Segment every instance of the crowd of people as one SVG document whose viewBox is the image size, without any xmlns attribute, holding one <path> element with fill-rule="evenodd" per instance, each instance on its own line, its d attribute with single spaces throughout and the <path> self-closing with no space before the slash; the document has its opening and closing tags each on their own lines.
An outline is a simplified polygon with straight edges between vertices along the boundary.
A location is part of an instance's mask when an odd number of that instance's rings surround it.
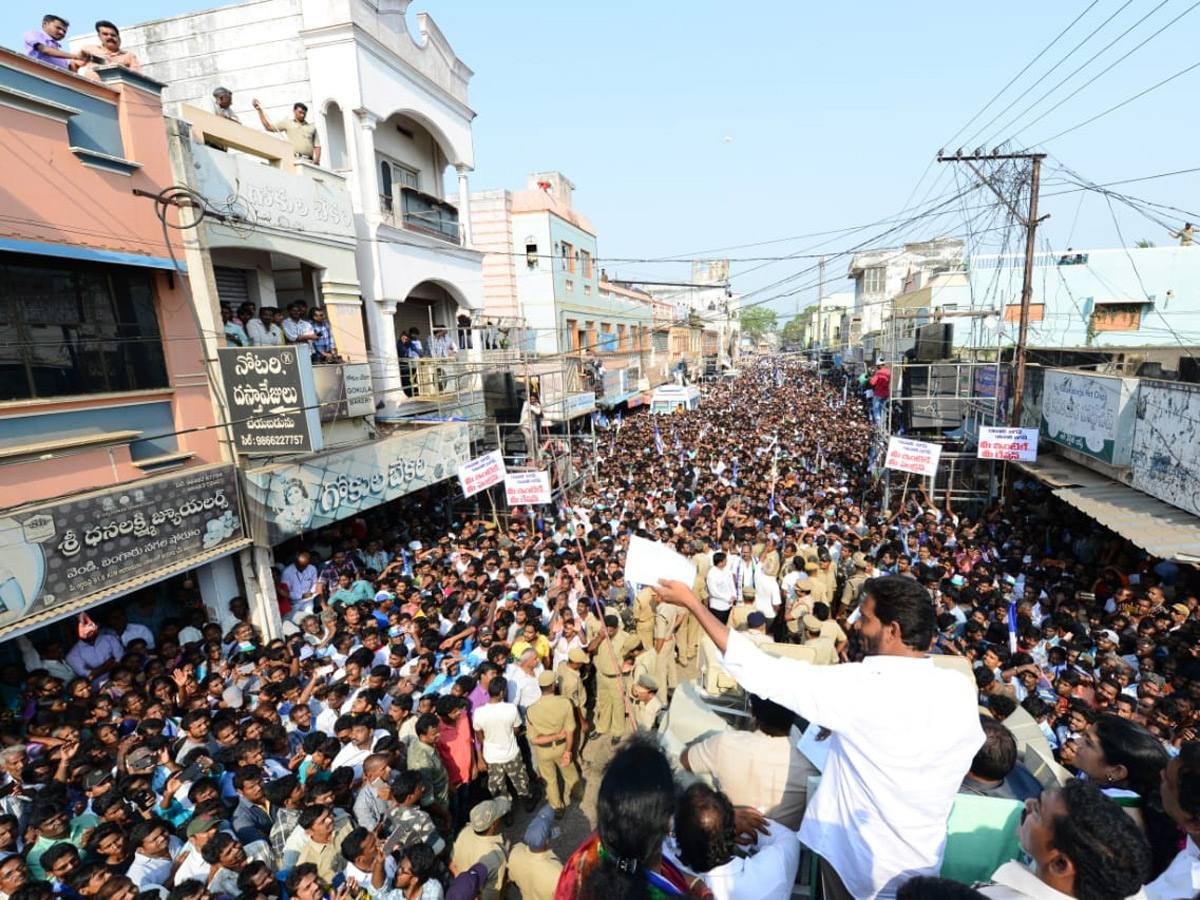
<svg viewBox="0 0 1200 900">
<path fill-rule="evenodd" d="M 110 900 L 499 898 L 514 887 L 526 898 L 788 897 L 797 880 L 802 847 L 818 855 L 824 897 L 1191 897 L 1200 894 L 1192 869 L 1200 864 L 1200 742 L 1195 741 L 1200 672 L 1195 570 L 1141 555 L 1028 480 L 970 514 L 915 487 L 885 496 L 872 461 L 873 431 L 861 404 L 802 362 L 765 359 L 734 380 L 706 388 L 698 411 L 616 417 L 585 453 L 595 472 L 553 507 L 509 509 L 504 517 L 448 520 L 415 503 L 390 504 L 307 536 L 277 571 L 283 636 L 267 640 L 244 598 L 232 598 L 224 628 L 187 592 L 168 608 L 117 603 L 72 621 L 73 642 L 52 628 L 20 642 L 25 666 L 0 669 L 6 716 L 0 723 L 0 900 Z M 748 693 L 749 727 L 708 735 L 668 758 L 662 739 L 668 707 L 708 649 Z M 623 561 L 631 534 L 660 541 L 695 563 L 693 583 L 626 584 Z M 964 796 L 996 804 L 1004 825 L 953 882 L 948 878 Z M 550 846 L 589 785 L 592 833 L 570 853 Z M 1034 776 L 1033 745 L 1074 777 L 1047 788 Z M 814 727 L 829 756 L 818 766 L 794 739 Z M 771 644 L 803 645 L 803 661 L 770 655 Z M 960 658 L 935 667 L 927 654 Z"/>
</svg>

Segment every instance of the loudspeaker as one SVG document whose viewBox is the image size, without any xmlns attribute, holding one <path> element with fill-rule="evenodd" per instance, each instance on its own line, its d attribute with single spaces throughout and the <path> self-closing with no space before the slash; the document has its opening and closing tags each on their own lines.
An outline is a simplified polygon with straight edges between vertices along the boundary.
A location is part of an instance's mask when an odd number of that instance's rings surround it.
<svg viewBox="0 0 1200 900">
<path fill-rule="evenodd" d="M 483 390 L 486 414 L 500 422 L 515 422 L 519 417 L 524 398 L 512 371 L 484 372 L 483 379 Z"/>
<path fill-rule="evenodd" d="M 915 359 L 923 361 L 933 361 L 951 358 L 953 351 L 953 324 L 944 322 L 937 322 L 916 328 L 915 347 Z"/>
<path fill-rule="evenodd" d="M 904 416 L 906 430 L 954 429 L 961 425 L 964 412 L 963 404 L 957 395 L 957 366 L 943 364 L 939 365 L 908 365 L 903 368 L 902 389 Z"/>
</svg>

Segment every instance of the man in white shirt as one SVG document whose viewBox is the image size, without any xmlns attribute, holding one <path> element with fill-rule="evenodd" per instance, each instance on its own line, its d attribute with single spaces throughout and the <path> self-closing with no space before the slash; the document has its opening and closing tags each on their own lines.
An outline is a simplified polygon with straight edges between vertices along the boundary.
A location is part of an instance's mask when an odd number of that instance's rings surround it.
<svg viewBox="0 0 1200 900">
<path fill-rule="evenodd" d="M 745 849 L 738 847 L 734 808 L 728 797 L 700 782 L 687 787 L 676 806 L 673 841 L 669 839 L 663 851 L 693 874 L 698 875 L 713 893 L 715 900 L 787 900 L 791 895 L 800 861 L 800 842 L 796 833 L 776 822 L 768 820 L 768 834 L 755 834 L 756 842 Z"/>
<path fill-rule="evenodd" d="M 1150 869 L 1150 847 L 1135 821 L 1115 802 L 1090 781 L 1072 780 L 1061 788 L 1048 788 L 1039 797 L 1028 800 L 1018 830 L 1021 847 L 1032 860 L 1032 869 L 1015 860 L 1004 864 L 996 871 L 990 884 L 976 886 L 980 893 L 996 900 L 1066 900 L 1070 898 L 1143 898 L 1141 886 Z M 1175 899 L 1193 897 L 1195 888 L 1181 886 L 1180 890 L 1161 895 Z"/>
<path fill-rule="evenodd" d="M 1182 744 L 1179 754 L 1170 761 L 1164 771 L 1161 795 L 1164 810 L 1187 835 L 1185 846 L 1161 875 L 1145 887 L 1145 896 L 1150 900 L 1172 900 L 1172 898 L 1193 897 L 1200 894 L 1200 848 L 1197 844 L 1197 838 L 1200 834 L 1200 742 L 1193 741 Z"/>
<path fill-rule="evenodd" d="M 735 583 L 728 566 L 727 554 L 719 551 L 713 554 L 713 564 L 706 577 L 706 586 L 708 590 L 708 608 L 721 625 L 728 623 L 735 594 Z"/>
<path fill-rule="evenodd" d="M 531 811 L 535 800 L 517 741 L 517 735 L 522 726 L 520 713 L 515 705 L 504 700 L 507 684 L 505 677 L 497 676 L 488 684 L 489 702 L 474 711 L 473 726 L 482 747 L 482 755 L 487 766 L 488 790 L 494 798 L 503 797 L 512 800 L 508 787 L 509 781 L 518 795 L 526 800 L 526 808 Z"/>
<path fill-rule="evenodd" d="M 722 653 L 722 664 L 745 690 L 784 705 L 810 721 L 833 731 L 820 789 L 809 802 L 800 833 L 801 840 L 820 855 L 826 898 L 892 898 L 901 884 L 913 876 L 937 873 L 945 846 L 946 823 L 958 789 L 985 737 L 979 723 L 975 685 L 960 673 L 935 667 L 926 654 L 936 632 L 935 609 L 927 591 L 911 579 L 887 577 L 868 580 L 857 626 L 868 658 L 861 664 L 825 666 L 770 656 L 719 621 L 682 582 L 661 582 L 656 588 L 661 600 L 683 606 L 692 613 Z"/>
<path fill-rule="evenodd" d="M 307 311 L 306 304 L 298 301 L 288 306 L 288 318 L 284 319 L 282 326 L 283 333 L 288 344 L 301 344 L 307 347 L 310 357 L 315 355 L 314 344 L 319 336 L 311 323 L 305 317 Z"/>
<path fill-rule="evenodd" d="M 317 567 L 311 564 L 309 554 L 303 551 L 297 554 L 295 561 L 283 570 L 280 580 L 288 589 L 291 608 L 295 614 L 307 614 L 313 611 L 319 573 Z"/>
<path fill-rule="evenodd" d="M 509 666 L 505 674 L 508 680 L 507 700 L 518 708 L 523 723 L 526 709 L 541 699 L 541 690 L 537 683 L 537 677 L 541 669 L 536 649 L 528 648 L 521 655 L 520 659 L 514 664 Z"/>
<path fill-rule="evenodd" d="M 252 346 L 279 346 L 283 344 L 283 333 L 279 326 L 274 320 L 278 310 L 273 307 L 262 307 L 259 312 L 259 317 L 246 323 L 246 331 Z"/>
</svg>

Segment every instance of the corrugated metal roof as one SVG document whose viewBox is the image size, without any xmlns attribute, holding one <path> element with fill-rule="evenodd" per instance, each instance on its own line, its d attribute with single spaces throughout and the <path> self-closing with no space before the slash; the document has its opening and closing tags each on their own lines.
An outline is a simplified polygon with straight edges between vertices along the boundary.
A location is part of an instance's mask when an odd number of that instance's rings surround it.
<svg viewBox="0 0 1200 900">
<path fill-rule="evenodd" d="M 140 577 L 125 581 L 107 590 L 88 595 L 23 618 L 9 626 L 0 629 L 0 641 L 25 633 L 42 626 L 175 575 L 201 566 L 249 546 L 253 542 L 248 538 L 223 545 L 210 551 L 192 556 L 173 565 L 164 567 Z"/>
<path fill-rule="evenodd" d="M 1200 564 L 1200 518 L 1136 490 L 1108 480 L 1107 485 L 1058 488 L 1054 494 L 1154 556 L 1186 563 Z"/>
<path fill-rule="evenodd" d="M 1055 488 L 1078 486 L 1090 487 L 1116 484 L 1113 480 L 1093 470 L 1058 456 L 1046 455 L 1033 462 L 1014 461 L 1011 464 Z"/>
</svg>

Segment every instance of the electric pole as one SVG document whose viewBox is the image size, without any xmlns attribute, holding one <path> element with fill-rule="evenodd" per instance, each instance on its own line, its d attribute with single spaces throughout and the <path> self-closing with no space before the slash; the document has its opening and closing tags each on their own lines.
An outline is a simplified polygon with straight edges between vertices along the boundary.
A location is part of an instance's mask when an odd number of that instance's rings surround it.
<svg viewBox="0 0 1200 900">
<path fill-rule="evenodd" d="M 980 154 L 964 155 L 960 149 L 955 155 L 945 155 L 940 150 L 937 158 L 938 162 L 963 162 L 975 173 L 983 185 L 989 188 L 1023 225 L 1026 231 L 1026 241 L 1023 280 L 1016 351 L 1011 425 L 1019 428 L 1025 378 L 1027 337 L 1032 297 L 1036 226 L 1050 216 L 1038 217 L 1038 201 L 1041 163 L 1046 154 L 1042 153 Z M 1028 215 L 1022 214 L 995 185 L 992 179 L 984 175 L 974 163 L 992 160 L 1029 160 L 1031 164 L 1030 198 Z"/>
</svg>

